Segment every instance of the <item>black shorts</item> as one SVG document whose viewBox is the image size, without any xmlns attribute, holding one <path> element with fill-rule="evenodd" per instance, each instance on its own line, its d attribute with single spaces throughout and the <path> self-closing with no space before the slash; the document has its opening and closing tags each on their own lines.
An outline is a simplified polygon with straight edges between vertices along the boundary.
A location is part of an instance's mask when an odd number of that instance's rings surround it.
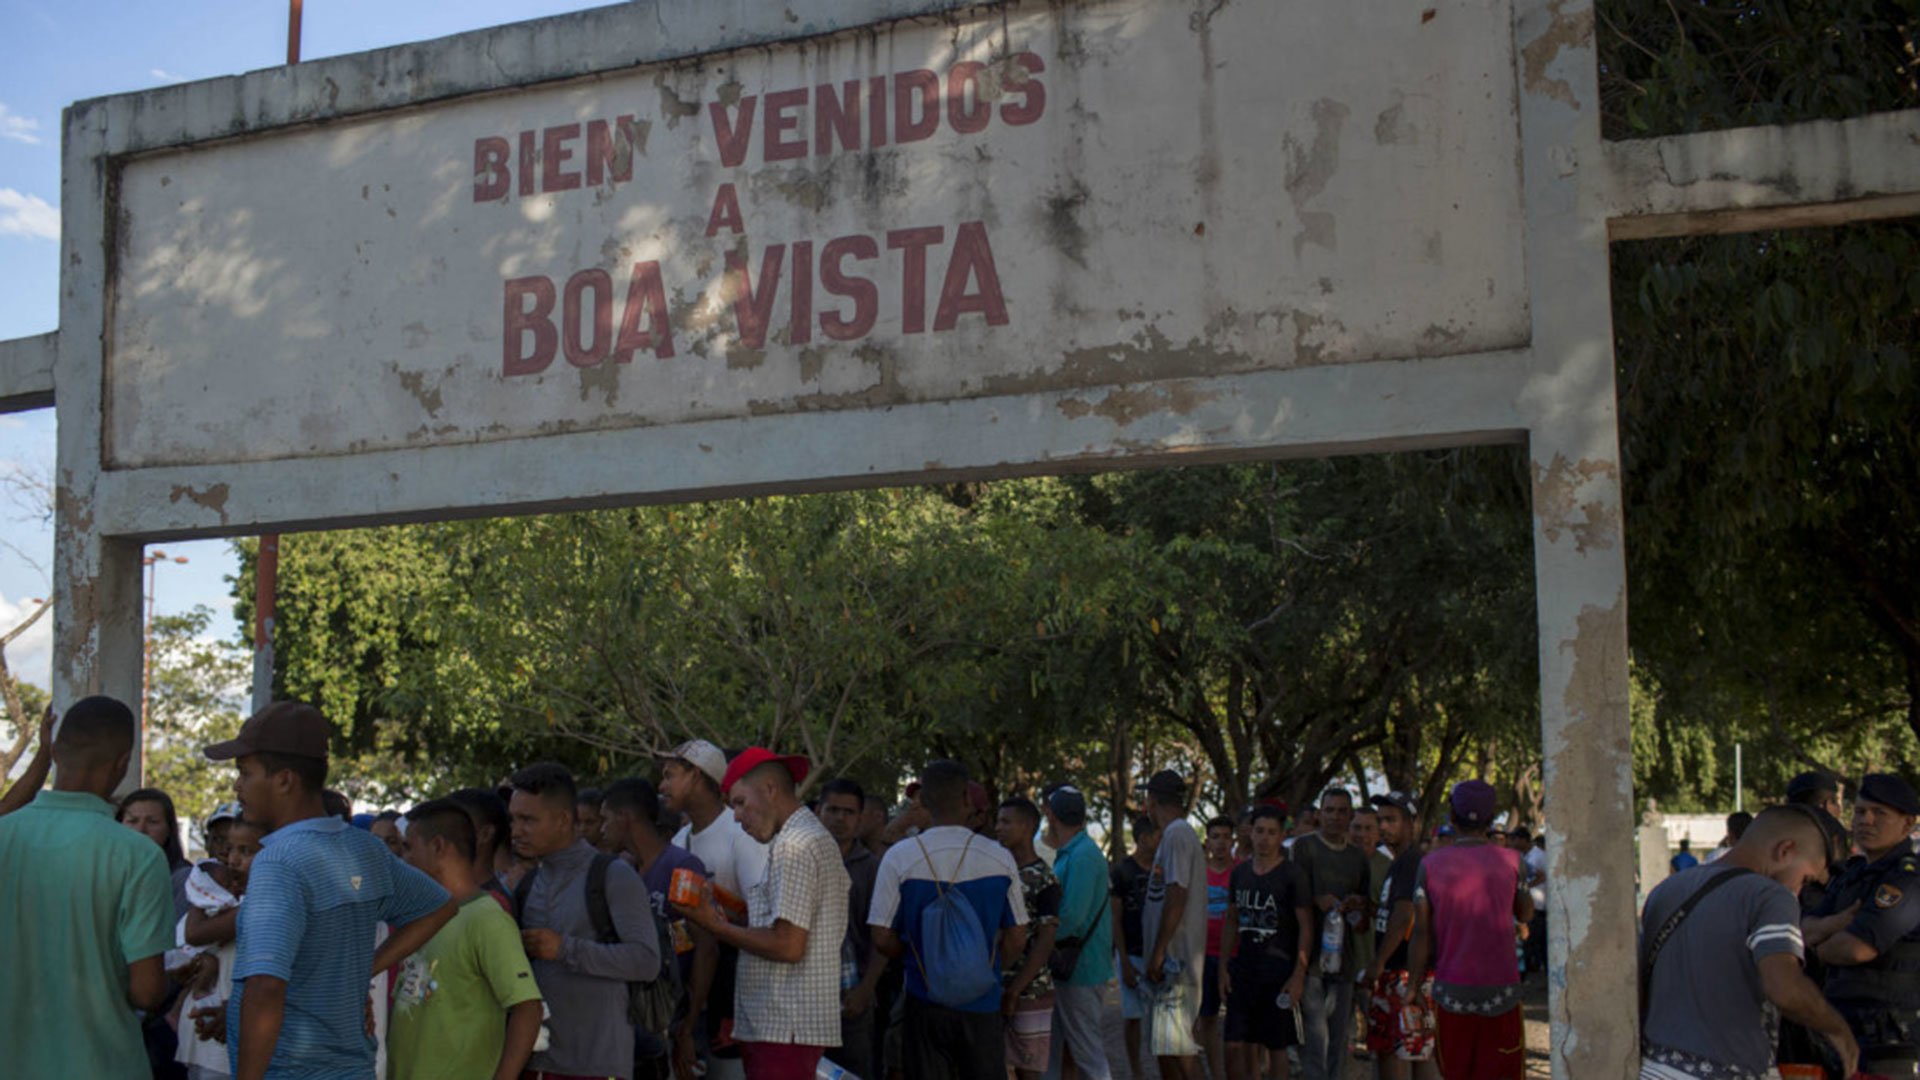
<svg viewBox="0 0 1920 1080">
<path fill-rule="evenodd" d="M 1207 955 L 1204 960 L 1201 1002 L 1198 1015 L 1203 1018 L 1213 1018 L 1219 1016 L 1222 1005 L 1219 994 L 1219 971 L 1220 957 L 1216 955 Z"/>
<path fill-rule="evenodd" d="M 1224 1038 L 1226 1042 L 1258 1045 L 1277 1051 L 1301 1044 L 1301 1034 L 1295 1021 L 1300 1002 L 1294 1001 L 1291 1008 L 1281 1009 L 1275 1000 L 1285 987 L 1284 979 L 1270 981 L 1240 978 L 1237 972 L 1225 1005 Z"/>
</svg>

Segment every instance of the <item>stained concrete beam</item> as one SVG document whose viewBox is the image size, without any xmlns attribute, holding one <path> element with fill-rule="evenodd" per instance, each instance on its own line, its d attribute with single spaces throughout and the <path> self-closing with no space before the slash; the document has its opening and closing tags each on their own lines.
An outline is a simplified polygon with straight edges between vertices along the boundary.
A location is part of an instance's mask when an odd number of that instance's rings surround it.
<svg viewBox="0 0 1920 1080">
<path fill-rule="evenodd" d="M 105 117 L 103 150 L 117 156 L 306 123 L 317 123 L 463 96 L 583 77 L 650 64 L 840 32 L 907 18 L 940 17 L 963 8 L 979 8 L 978 0 L 786 0 L 778 5 L 760 0 L 635 0 L 625 3 L 488 28 L 438 39 L 77 102 L 68 111 L 68 123 L 95 113 Z"/>
<path fill-rule="evenodd" d="M 1616 240 L 1831 225 L 1920 214 L 1920 110 L 1904 110 L 1833 121 L 1741 128 L 1604 144 L 1612 211 L 1608 238 Z"/>
<path fill-rule="evenodd" d="M 58 331 L 30 337 L 0 340 L 0 413 L 11 413 L 52 406 L 54 402 L 54 363 L 58 347 Z"/>
</svg>

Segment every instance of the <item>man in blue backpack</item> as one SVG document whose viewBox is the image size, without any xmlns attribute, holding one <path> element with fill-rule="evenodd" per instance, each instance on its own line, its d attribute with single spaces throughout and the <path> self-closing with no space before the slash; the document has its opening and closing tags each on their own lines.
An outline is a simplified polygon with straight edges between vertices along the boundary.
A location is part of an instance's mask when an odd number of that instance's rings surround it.
<svg viewBox="0 0 1920 1080">
<path fill-rule="evenodd" d="M 1007 1074 L 1001 983 L 1002 963 L 1023 953 L 1027 918 L 1018 869 L 1006 848 L 968 829 L 967 772 L 959 762 L 938 759 L 925 767 L 919 796 L 933 826 L 891 847 L 882 861 L 868 918 L 875 948 L 901 964 L 906 982 L 902 1045 L 906 1080 L 1004 1080 Z"/>
</svg>

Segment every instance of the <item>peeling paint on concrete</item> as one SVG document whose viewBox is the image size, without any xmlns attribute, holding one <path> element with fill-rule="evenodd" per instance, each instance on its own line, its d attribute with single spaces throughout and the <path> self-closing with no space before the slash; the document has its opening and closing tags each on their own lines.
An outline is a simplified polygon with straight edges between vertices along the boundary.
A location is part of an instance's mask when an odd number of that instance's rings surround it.
<svg viewBox="0 0 1920 1080">
<path fill-rule="evenodd" d="M 223 525 L 227 522 L 227 513 L 226 506 L 229 496 L 229 486 L 224 483 L 218 483 L 201 490 L 185 485 L 174 485 L 169 501 L 178 502 L 183 498 L 196 505 L 213 512 L 219 516 Z"/>
<path fill-rule="evenodd" d="M 1572 533 L 1580 543 L 1580 552 L 1585 553 L 1587 546 L 1610 547 L 1618 531 L 1617 510 L 1610 513 L 1600 503 L 1588 503 L 1579 517 L 1575 516 L 1584 485 L 1597 478 L 1605 478 L 1610 489 L 1617 489 L 1619 467 L 1611 461 L 1569 461 L 1564 455 L 1556 454 L 1549 465 L 1533 465 L 1533 509 L 1543 534 L 1550 543 L 1557 543 L 1563 534 Z"/>
<path fill-rule="evenodd" d="M 1199 391 L 1191 382 L 1178 381 L 1149 387 L 1115 387 L 1108 390 L 1095 401 L 1079 396 L 1063 398 L 1057 406 L 1060 412 L 1069 419 L 1078 419 L 1090 415 L 1103 417 L 1123 429 L 1138 420 L 1163 413 L 1188 415 L 1205 403 L 1220 398 L 1218 391 Z"/>
<path fill-rule="evenodd" d="M 1575 12 L 1567 13 L 1568 0 L 1560 0 L 1549 5 L 1551 20 L 1547 29 L 1522 47 L 1524 85 L 1528 93 L 1544 95 L 1577 110 L 1580 105 L 1570 84 L 1565 79 L 1550 77 L 1547 69 L 1557 60 L 1564 49 L 1586 49 L 1592 45 L 1593 15 L 1590 6 L 1578 5 Z"/>
<path fill-rule="evenodd" d="M 601 74 L 130 160 L 121 174 L 120 258 L 106 384 L 113 468 L 226 464 L 912 403 L 1324 364 L 1459 355 L 1523 346 L 1527 336 L 1510 8 L 1501 0 L 1464 0 L 1424 27 L 1392 0 L 1354 0 L 1337 11 L 1303 0 L 1265 4 L 1109 0 L 987 8 Z M 635 266 L 657 265 L 672 335 L 672 357 L 632 356 L 646 393 L 618 393 L 624 374 L 588 354 L 584 374 L 567 375 L 558 330 L 572 313 L 571 349 L 593 353 L 595 305 L 614 307 L 607 335 L 646 325 L 624 317 Z M 981 264 L 953 270 L 962 229 L 991 251 L 997 307 L 957 307 L 937 326 L 942 297 L 982 296 Z M 531 318 L 552 332 L 536 374 L 510 358 L 543 340 L 531 325 L 508 329 L 535 294 L 506 295 L 509 282 L 542 282 L 554 298 Z M 205 419 L 189 386 L 245 383 L 249 408 Z M 379 349 L 338 349 L 338 341 L 390 341 L 403 381 Z M 853 353 L 865 343 L 891 357 L 885 378 Z M 293 412 L 330 418 L 324 426 L 259 422 Z M 834 319 L 858 321 L 854 339 L 828 335 Z M 743 282 L 758 325 L 742 332 Z M 631 131 L 638 154 L 619 153 L 615 132 Z M 589 271 L 607 274 L 611 288 L 578 282 Z M 1405 197 L 1408 175 L 1420 176 L 1421 201 Z M 1170 100 L 1161 83 L 1197 88 Z M 1351 137 L 1358 116 L 1376 137 Z"/>
</svg>

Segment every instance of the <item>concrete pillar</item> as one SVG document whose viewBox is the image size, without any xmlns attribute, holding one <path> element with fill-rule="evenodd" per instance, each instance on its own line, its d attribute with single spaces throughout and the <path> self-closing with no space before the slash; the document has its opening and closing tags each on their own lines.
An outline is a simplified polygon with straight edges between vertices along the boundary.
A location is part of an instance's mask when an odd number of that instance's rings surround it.
<svg viewBox="0 0 1920 1080">
<path fill-rule="evenodd" d="M 1514 6 L 1520 56 L 1522 159 L 1528 226 L 1527 257 L 1533 324 L 1532 370 L 1518 406 L 1529 423 L 1537 587 L 1545 814 L 1549 831 L 1549 976 L 1553 1074 L 1556 1080 L 1625 1080 L 1638 1073 L 1632 772 L 1628 690 L 1625 573 L 1611 323 L 1607 279 L 1606 207 L 1579 174 L 1602 163 L 1591 3 L 1586 0 L 1520 0 Z"/>
<path fill-rule="evenodd" d="M 61 710 L 84 695 L 107 694 L 127 703 L 140 716 L 142 661 L 141 542 L 102 534 L 96 527 L 95 498 L 103 455 L 102 383 L 105 354 L 105 335 L 90 328 L 104 327 L 113 243 L 100 246 L 96 239 L 113 234 L 104 227 L 111 171 L 100 168 L 87 156 L 104 122 L 101 111 L 69 110 L 64 141 L 60 324 L 76 330 L 59 335 L 53 382 L 59 405 L 56 472 L 52 701 Z M 138 787 L 144 766 L 137 738 L 134 759 L 120 790 L 124 793 Z"/>
</svg>

